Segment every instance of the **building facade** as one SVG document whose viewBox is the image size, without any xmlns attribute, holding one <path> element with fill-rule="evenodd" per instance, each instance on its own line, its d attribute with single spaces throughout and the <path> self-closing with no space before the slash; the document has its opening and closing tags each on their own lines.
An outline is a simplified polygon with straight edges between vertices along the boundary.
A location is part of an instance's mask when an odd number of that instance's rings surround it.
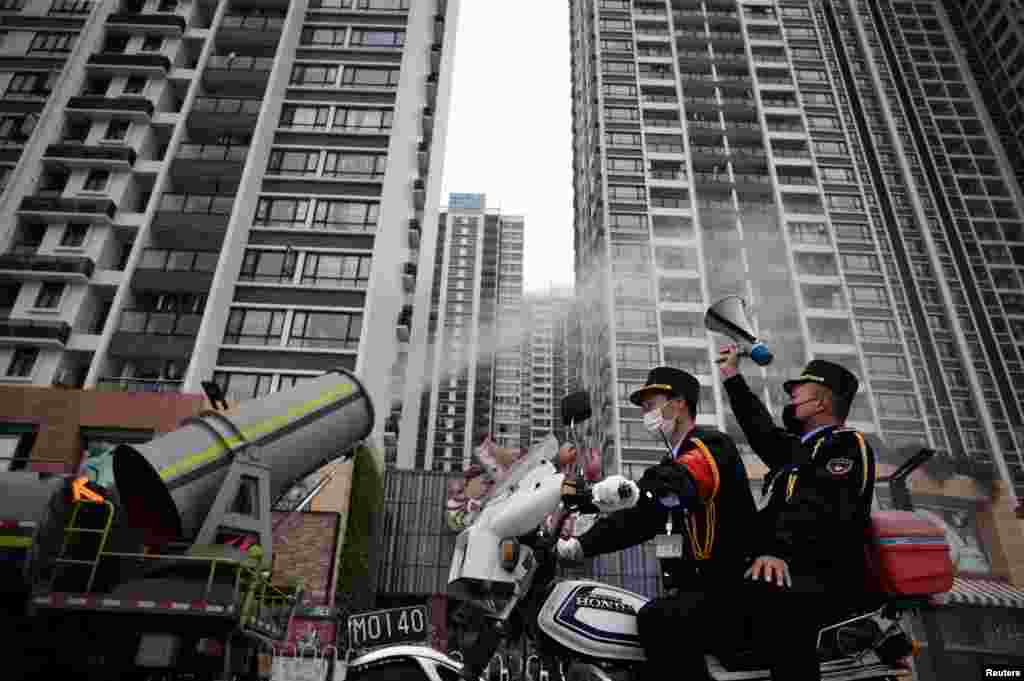
<svg viewBox="0 0 1024 681">
<path fill-rule="evenodd" d="M 785 404 L 781 383 L 814 357 L 838 361 L 861 377 L 861 389 L 848 421 L 876 441 L 883 472 L 892 470 L 908 447 L 935 448 L 949 471 L 948 482 L 920 481 L 915 490 L 933 513 L 953 513 L 978 530 L 971 554 L 986 559 L 964 564 L 950 603 L 929 621 L 930 669 L 921 678 L 943 678 L 938 670 L 1002 659 L 997 653 L 969 655 L 940 642 L 970 639 L 956 632 L 936 633 L 954 603 L 1018 608 L 1023 604 L 1024 557 L 1014 505 L 1024 486 L 1022 426 L 1024 299 L 1017 255 L 1024 253 L 1021 189 L 998 111 L 989 112 L 979 81 L 957 39 L 964 19 L 946 11 L 954 3 L 887 0 L 573 0 L 571 7 L 576 272 L 582 319 L 583 379 L 596 407 L 590 434 L 603 444 L 605 469 L 634 476 L 664 453 L 643 429 L 639 411 L 627 401 L 654 364 L 676 365 L 697 375 L 702 385 L 698 421 L 727 430 L 744 448 L 754 486 L 766 469 L 755 462 L 730 411 L 714 365 L 720 339 L 709 335 L 702 320 L 708 306 L 727 294 L 745 298 L 751 323 L 776 354 L 774 363 L 763 370 L 747 362 L 744 372 L 774 414 Z M 652 558 L 645 550 L 599 558 L 594 572 L 648 593 L 658 586 Z M 1006 3 L 960 3 L 978 30 L 977 10 Z M 1002 27 L 1008 12 L 984 18 Z M 1010 53 L 1009 28 L 1000 46 Z"/>
<path fill-rule="evenodd" d="M 6 84 L 3 162 L 7 181 L 0 202 L 0 309 L 0 382 L 122 390 L 198 391 L 202 381 L 214 379 L 232 400 L 260 396 L 340 365 L 359 373 L 382 415 L 390 413 L 392 375 L 403 373 L 416 290 L 420 241 L 434 242 L 446 124 L 457 0 L 314 0 L 295 3 L 191 0 L 109 0 L 102 2 L 6 3 L 1 86 Z M 16 108 L 35 123 L 15 122 Z"/>
<path fill-rule="evenodd" d="M 1016 0 L 947 0 L 944 5 L 962 47 L 967 50 L 966 58 L 981 91 L 1009 160 L 1019 181 L 1024 182 L 1024 75 L 1024 7 Z"/>
<path fill-rule="evenodd" d="M 521 353 L 522 333 L 518 327 L 522 297 L 523 217 L 505 215 L 488 208 L 483 194 L 450 194 L 448 209 L 440 214 L 431 253 L 429 276 L 429 301 L 423 303 L 420 324 L 414 332 L 398 439 L 397 467 L 436 470 L 460 470 L 469 459 L 469 453 L 485 434 L 491 433 L 502 446 L 519 446 L 519 420 L 508 409 L 520 403 L 522 386 Z"/>
<path fill-rule="evenodd" d="M 1020 444 L 1022 369 L 1018 347 L 1020 282 L 1012 254 L 1021 242 L 1021 192 L 941 3 L 791 2 L 645 3 L 573 2 L 573 39 L 577 276 L 588 311 L 584 342 L 587 382 L 601 392 L 607 454 L 620 465 L 643 464 L 657 455 L 626 397 L 653 363 L 666 362 L 697 372 L 704 386 L 699 418 L 738 434 L 713 371 L 716 339 L 708 337 L 701 320 L 707 305 L 725 295 L 739 294 L 750 303 L 750 318 L 777 354 L 768 370 L 749 369 L 773 410 L 781 406 L 781 382 L 814 356 L 841 361 L 864 379 L 850 422 L 893 446 L 926 443 L 967 469 L 986 469 L 1004 481 L 1023 484 Z"/>
<path fill-rule="evenodd" d="M 561 399 L 569 393 L 573 382 L 570 349 L 572 334 L 574 296 L 570 290 L 528 294 L 524 299 L 522 328 L 527 332 L 523 348 L 523 375 L 522 434 L 519 438 L 525 447 L 542 439 L 552 432 L 563 434 Z"/>
</svg>

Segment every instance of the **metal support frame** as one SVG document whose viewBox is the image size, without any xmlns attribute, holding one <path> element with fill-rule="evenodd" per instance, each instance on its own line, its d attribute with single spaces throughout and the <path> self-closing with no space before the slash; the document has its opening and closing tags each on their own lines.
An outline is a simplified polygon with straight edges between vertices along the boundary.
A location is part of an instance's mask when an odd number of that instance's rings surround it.
<svg viewBox="0 0 1024 681">
<path fill-rule="evenodd" d="M 266 567 L 272 565 L 273 552 L 270 489 L 270 467 L 259 460 L 256 444 L 249 440 L 233 421 L 218 411 L 203 410 L 196 416 L 185 419 L 187 423 L 200 424 L 209 428 L 229 451 L 232 459 L 225 479 L 219 490 L 203 524 L 196 536 L 194 545 L 214 544 L 218 532 L 225 528 L 257 534 L 263 554 L 261 563 Z M 256 480 L 256 487 L 250 500 L 254 511 L 251 515 L 231 512 L 231 507 L 244 489 L 244 477 Z M 208 417 L 227 429 L 242 444 L 234 447 L 229 446 L 222 434 L 202 419 Z"/>
</svg>

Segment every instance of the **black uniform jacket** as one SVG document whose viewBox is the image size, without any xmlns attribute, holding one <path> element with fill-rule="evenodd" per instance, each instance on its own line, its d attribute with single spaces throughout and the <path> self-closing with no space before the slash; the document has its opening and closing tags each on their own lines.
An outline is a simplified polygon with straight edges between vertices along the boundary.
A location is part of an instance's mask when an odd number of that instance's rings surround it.
<svg viewBox="0 0 1024 681">
<path fill-rule="evenodd" d="M 696 500 L 691 522 L 699 546 L 705 545 L 707 538 L 708 509 L 714 505 L 711 549 L 707 558 L 699 560 L 695 559 L 683 512 L 673 509 L 673 534 L 681 534 L 684 539 L 684 558 L 662 561 L 668 587 L 685 586 L 693 576 L 716 578 L 739 578 L 750 560 L 755 524 L 756 506 L 744 465 L 735 444 L 726 434 L 712 428 L 695 428 L 679 446 L 675 458 L 667 456 L 659 466 L 684 468 L 683 460 L 694 460 L 685 455 L 700 452 L 694 439 L 700 439 L 713 459 L 718 482 L 717 493 L 709 500 Z M 659 534 L 664 534 L 669 512 L 646 494 L 647 473 L 655 469 L 649 469 L 639 483 L 642 497 L 637 506 L 601 517 L 591 529 L 579 538 L 584 554 L 588 557 L 617 551 L 649 541 Z M 681 497 L 685 497 L 686 489 L 673 490 Z"/>
<path fill-rule="evenodd" d="M 863 584 L 865 564 L 864 544 L 875 484 L 875 460 L 873 452 L 860 433 L 841 427 L 830 427 L 816 433 L 806 442 L 782 428 L 776 427 L 768 411 L 740 374 L 723 382 L 736 418 L 754 451 L 770 469 L 767 479 L 769 502 L 758 514 L 761 540 L 757 554 L 775 556 L 786 561 L 794 573 L 813 573 L 832 583 L 836 580 L 858 587 Z"/>
</svg>

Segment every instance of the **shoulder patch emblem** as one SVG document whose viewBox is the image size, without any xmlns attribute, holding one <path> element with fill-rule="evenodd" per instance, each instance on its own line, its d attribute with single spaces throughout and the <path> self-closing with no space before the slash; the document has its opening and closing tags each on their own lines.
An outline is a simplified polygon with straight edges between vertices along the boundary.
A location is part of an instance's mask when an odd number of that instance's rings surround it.
<svg viewBox="0 0 1024 681">
<path fill-rule="evenodd" d="M 834 476 L 842 476 L 848 474 L 852 469 L 854 465 L 854 461 L 849 458 L 832 458 L 824 465 L 827 471 Z"/>
</svg>

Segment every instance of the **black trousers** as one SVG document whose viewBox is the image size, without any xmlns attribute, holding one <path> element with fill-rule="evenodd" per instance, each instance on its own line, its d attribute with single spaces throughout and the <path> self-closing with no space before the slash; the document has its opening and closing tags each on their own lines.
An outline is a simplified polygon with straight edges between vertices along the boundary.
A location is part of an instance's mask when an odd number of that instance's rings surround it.
<svg viewBox="0 0 1024 681">
<path fill-rule="evenodd" d="M 713 586 L 704 591 L 681 591 L 651 600 L 643 606 L 638 614 L 638 632 L 647 657 L 641 676 L 642 681 L 666 680 L 666 671 L 671 669 L 671 677 L 690 681 L 706 681 L 710 679 L 704 656 L 724 642 L 728 645 L 731 626 L 729 619 L 730 603 L 734 602 L 735 592 L 731 595 L 722 586 Z"/>
<path fill-rule="evenodd" d="M 852 584 L 846 590 L 828 587 L 831 581 L 809 574 L 792 574 L 793 587 L 783 588 L 761 581 L 748 580 L 744 589 L 751 617 L 751 626 L 754 643 L 760 658 L 769 662 L 773 681 L 821 681 L 820 666 L 817 651 L 817 636 L 820 628 L 832 623 L 847 601 Z"/>
</svg>

